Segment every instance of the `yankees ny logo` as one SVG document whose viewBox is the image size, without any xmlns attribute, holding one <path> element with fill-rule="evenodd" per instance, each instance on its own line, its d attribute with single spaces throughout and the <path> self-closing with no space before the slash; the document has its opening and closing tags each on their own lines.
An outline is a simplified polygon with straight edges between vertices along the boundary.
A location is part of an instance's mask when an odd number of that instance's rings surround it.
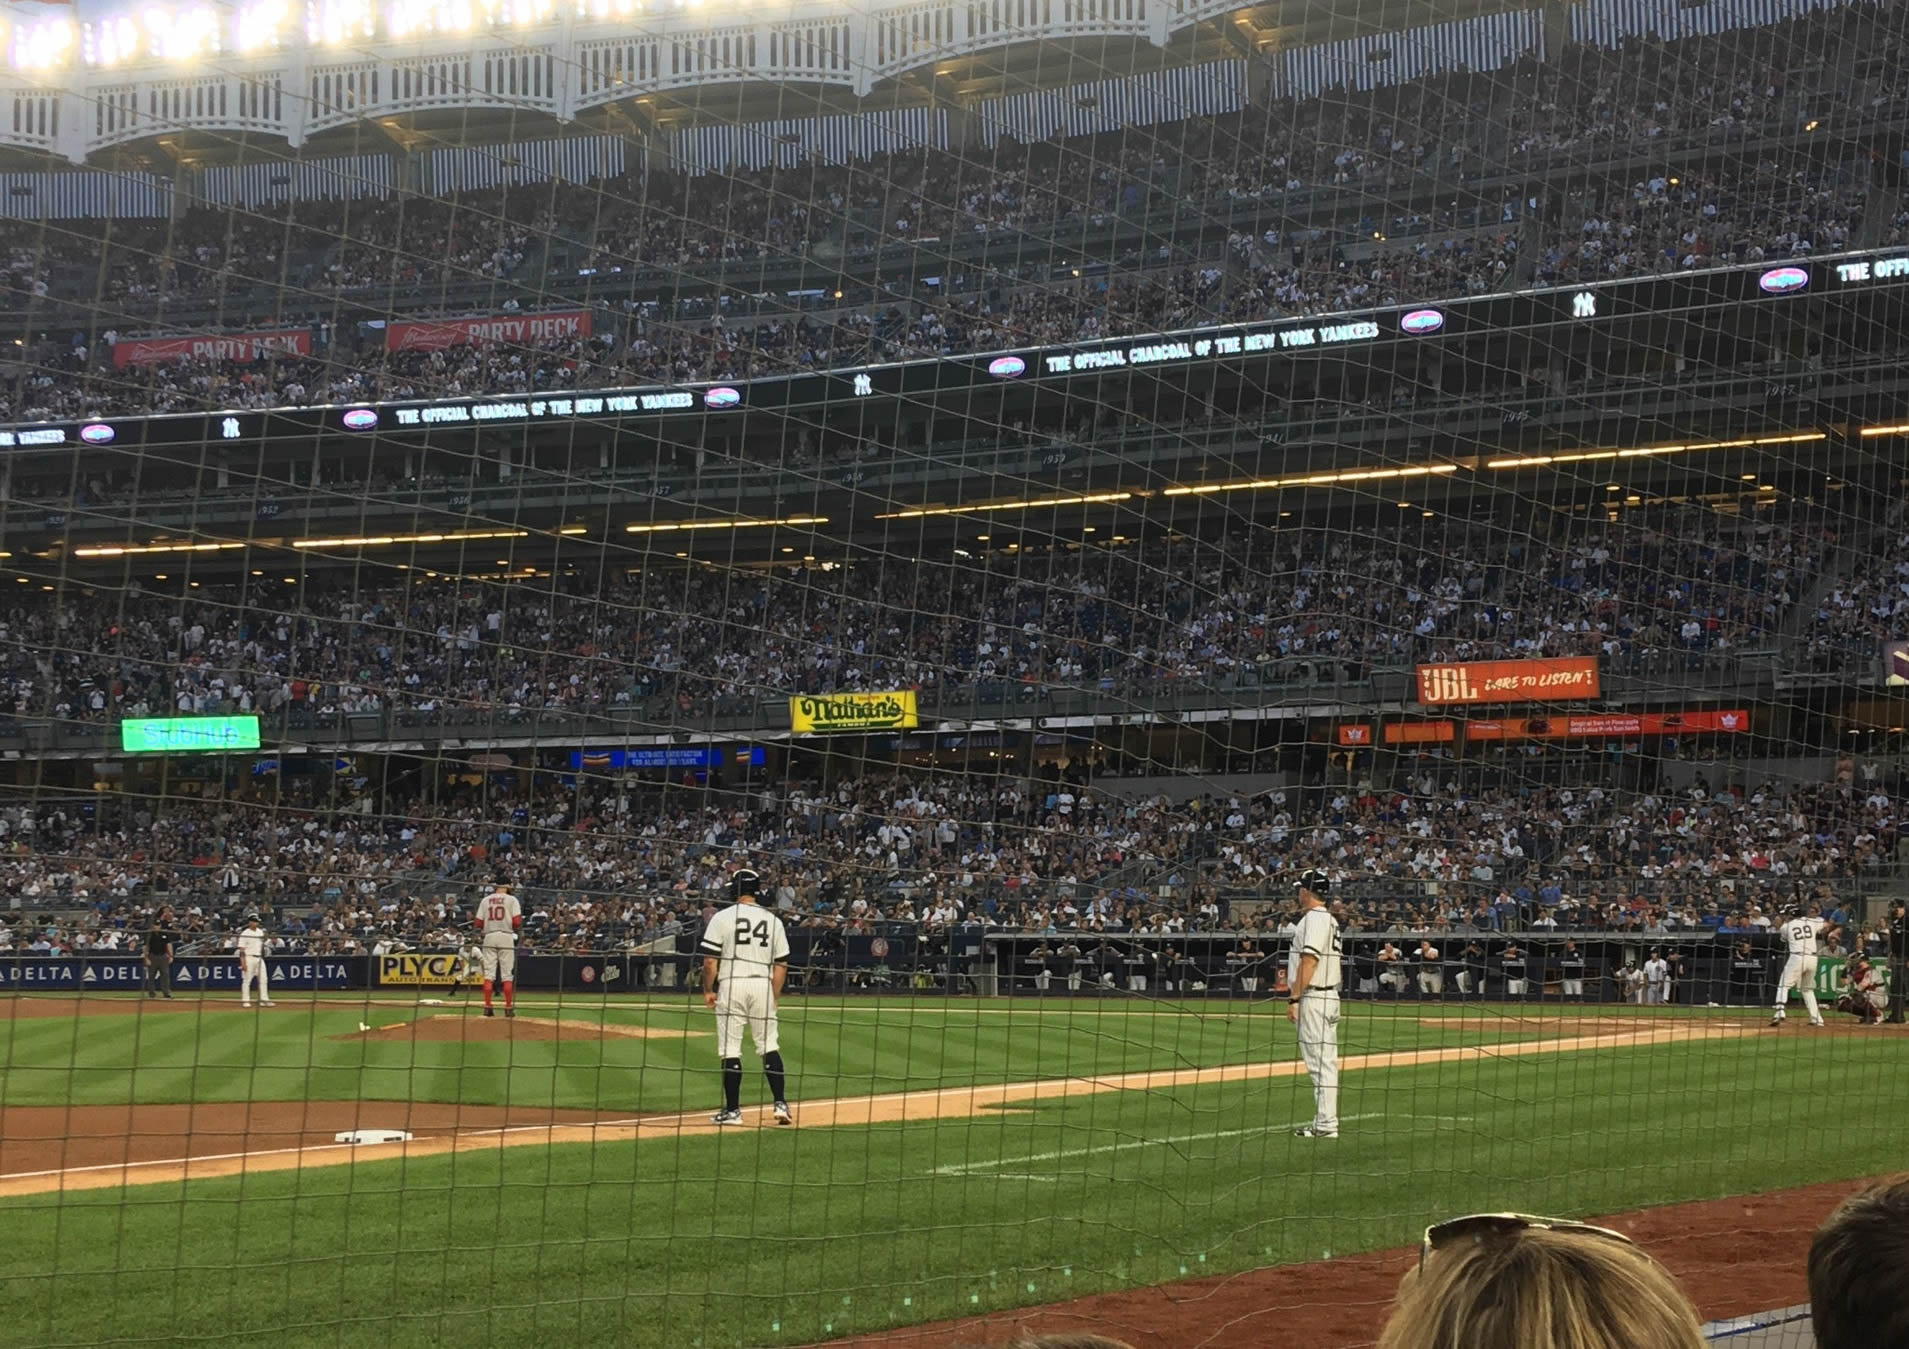
<svg viewBox="0 0 1909 1349">
<path fill-rule="evenodd" d="M 1593 292 L 1578 292 L 1573 298 L 1572 304 L 1574 317 L 1581 319 L 1595 317 L 1597 313 L 1597 297 Z"/>
</svg>

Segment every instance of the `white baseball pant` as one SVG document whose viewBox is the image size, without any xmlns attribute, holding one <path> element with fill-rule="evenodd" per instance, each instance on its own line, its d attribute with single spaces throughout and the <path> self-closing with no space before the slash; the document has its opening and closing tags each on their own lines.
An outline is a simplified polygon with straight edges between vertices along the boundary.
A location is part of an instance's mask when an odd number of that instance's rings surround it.
<svg viewBox="0 0 1909 1349">
<path fill-rule="evenodd" d="M 1299 1048 L 1313 1086 L 1315 1102 L 1314 1129 L 1335 1134 L 1338 1129 L 1339 1052 L 1338 1031 L 1340 1016 L 1340 994 L 1335 990 L 1313 990 L 1304 993 L 1300 1000 L 1296 1025 Z"/>
<path fill-rule="evenodd" d="M 240 962 L 241 984 L 240 990 L 242 1006 L 250 1006 L 252 985 L 256 982 L 259 1002 L 268 1005 L 271 1001 L 267 968 L 264 960 L 251 961 L 248 957 L 241 956 Z"/>
<path fill-rule="evenodd" d="M 779 1049 L 777 1015 L 772 986 L 768 978 L 727 978 L 719 987 L 716 1012 L 720 1059 L 740 1058 L 745 1026 L 748 1030 L 758 1055 L 765 1055 Z"/>
<path fill-rule="evenodd" d="M 1819 958 L 1815 956 L 1791 955 L 1787 960 L 1782 972 L 1775 1000 L 1775 1019 L 1784 1019 L 1791 989 L 1799 989 L 1811 1023 L 1822 1021 L 1814 986 Z"/>
</svg>

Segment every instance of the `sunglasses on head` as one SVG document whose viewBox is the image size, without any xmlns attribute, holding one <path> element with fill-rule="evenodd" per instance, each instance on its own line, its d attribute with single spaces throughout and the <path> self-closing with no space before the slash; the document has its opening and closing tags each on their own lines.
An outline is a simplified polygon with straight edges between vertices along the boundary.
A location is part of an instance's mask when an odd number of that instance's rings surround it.
<svg viewBox="0 0 1909 1349">
<path fill-rule="evenodd" d="M 1427 1227 L 1422 1238 L 1419 1266 L 1422 1271 L 1429 1254 L 1467 1240 L 1476 1242 L 1490 1236 L 1504 1236 L 1530 1230 L 1544 1230 L 1568 1235 L 1593 1237 L 1612 1240 L 1628 1245 L 1634 1244 L 1625 1234 L 1611 1229 L 1569 1220 L 1513 1213 L 1482 1213 L 1455 1218 Z"/>
</svg>

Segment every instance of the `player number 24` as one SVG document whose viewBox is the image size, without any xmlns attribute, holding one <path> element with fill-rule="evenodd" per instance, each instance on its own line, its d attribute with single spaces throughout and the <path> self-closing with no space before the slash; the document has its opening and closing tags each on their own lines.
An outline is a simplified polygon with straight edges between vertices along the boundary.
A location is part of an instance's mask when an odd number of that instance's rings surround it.
<svg viewBox="0 0 1909 1349">
<path fill-rule="evenodd" d="M 755 944 L 767 947 L 769 944 L 768 927 L 765 919 L 756 922 L 753 926 L 746 922 L 738 922 L 736 929 L 736 946 L 741 947 Z"/>
</svg>

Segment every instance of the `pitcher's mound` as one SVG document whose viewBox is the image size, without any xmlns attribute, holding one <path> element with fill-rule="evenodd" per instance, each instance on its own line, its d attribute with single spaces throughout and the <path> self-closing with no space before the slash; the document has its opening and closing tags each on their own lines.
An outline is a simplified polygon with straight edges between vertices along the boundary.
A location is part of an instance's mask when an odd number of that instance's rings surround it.
<svg viewBox="0 0 1909 1349">
<path fill-rule="evenodd" d="M 475 1013 L 426 1015 L 407 1022 L 374 1026 L 368 1030 L 330 1037 L 339 1041 L 489 1043 L 519 1041 L 597 1041 L 627 1039 L 682 1039 L 698 1032 L 675 1029 L 646 1027 L 529 1016 L 487 1018 Z"/>
</svg>

